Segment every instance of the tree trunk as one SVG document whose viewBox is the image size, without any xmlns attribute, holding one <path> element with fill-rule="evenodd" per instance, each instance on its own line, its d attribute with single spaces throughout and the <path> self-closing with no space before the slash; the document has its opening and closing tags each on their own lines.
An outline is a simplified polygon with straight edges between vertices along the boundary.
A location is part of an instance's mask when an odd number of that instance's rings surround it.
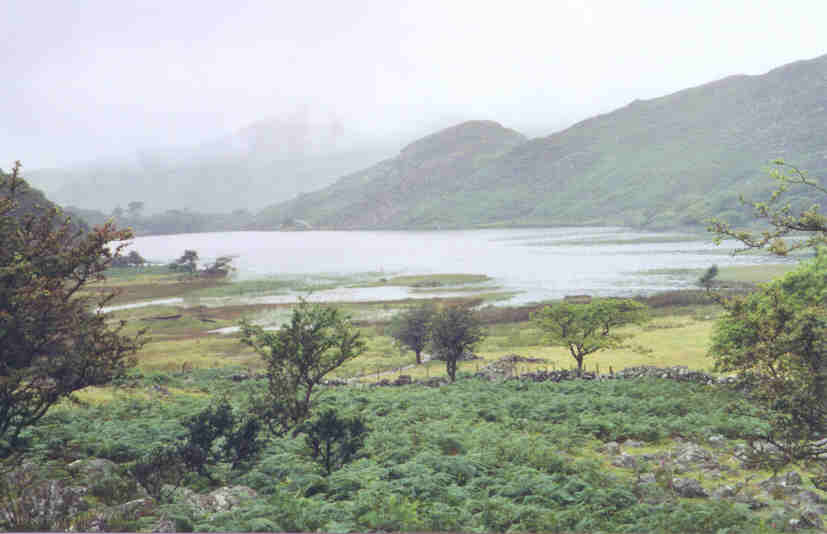
<svg viewBox="0 0 827 534">
<path fill-rule="evenodd" d="M 416 352 L 415 350 L 416 357 L 416 361 L 417 365 L 421 365 L 422 364 L 421 351 L 417 350 Z"/>
</svg>

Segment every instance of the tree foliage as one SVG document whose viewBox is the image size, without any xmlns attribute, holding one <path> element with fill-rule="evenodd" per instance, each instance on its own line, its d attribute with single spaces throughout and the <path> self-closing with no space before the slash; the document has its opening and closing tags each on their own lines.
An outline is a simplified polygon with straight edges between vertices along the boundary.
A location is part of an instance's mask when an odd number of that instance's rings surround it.
<svg viewBox="0 0 827 534">
<path fill-rule="evenodd" d="M 757 221 L 767 225 L 761 232 L 735 230 L 719 220 L 712 220 L 710 228 L 719 243 L 724 238 L 737 239 L 748 249 L 763 249 L 782 257 L 793 251 L 811 249 L 816 250 L 816 259 L 744 298 L 718 299 L 727 311 L 717 325 L 711 350 L 718 370 L 737 371 L 752 381 L 754 397 L 767 409 L 766 416 L 770 423 L 770 430 L 758 438 L 771 444 L 754 450 L 753 461 L 776 464 L 819 455 L 827 451 L 827 447 L 817 441 L 827 427 L 825 420 L 825 357 L 825 337 L 827 330 L 827 259 L 823 250 L 827 240 L 827 218 L 817 200 L 827 200 L 827 188 L 798 168 L 777 160 L 771 176 L 779 183 L 767 201 L 750 203 Z M 795 201 L 781 202 L 792 194 Z"/>
<path fill-rule="evenodd" d="M 169 265 L 170 270 L 184 272 L 192 274 L 196 274 L 199 257 L 197 250 L 186 249 L 182 255 L 182 256 L 177 259 Z"/>
<path fill-rule="evenodd" d="M 421 354 L 427 345 L 430 339 L 431 329 L 431 322 L 436 312 L 435 308 L 430 303 L 426 303 L 410 309 L 394 317 L 391 326 L 391 335 L 400 346 L 407 347 L 415 352 L 417 364 L 422 364 L 422 359 Z"/>
<path fill-rule="evenodd" d="M 712 286 L 714 279 L 719 275 L 719 270 L 718 265 L 714 264 L 705 270 L 705 271 L 699 278 L 698 283 L 703 287 L 708 289 Z"/>
<path fill-rule="evenodd" d="M 368 430 L 361 418 L 340 418 L 333 409 L 327 409 L 314 419 L 305 421 L 296 430 L 305 433 L 305 441 L 311 451 L 311 456 L 322 465 L 326 474 L 330 475 L 332 471 L 350 462 L 362 447 Z"/>
<path fill-rule="evenodd" d="M 533 315 L 533 319 L 545 333 L 550 344 L 566 347 L 577 363 L 578 371 L 582 373 L 584 357 L 600 350 L 618 347 L 625 338 L 617 332 L 618 328 L 630 324 L 644 322 L 648 317 L 647 307 L 643 304 L 629 299 L 595 299 L 588 303 L 561 302 L 545 307 Z"/>
<path fill-rule="evenodd" d="M 777 255 L 786 255 L 795 250 L 813 248 L 827 244 L 827 217 L 821 210 L 819 203 L 806 204 L 812 200 L 821 198 L 827 201 L 827 188 L 795 166 L 776 160 L 770 176 L 779 184 L 766 201 L 752 202 L 741 201 L 752 206 L 754 218 L 759 222 L 768 226 L 762 231 L 739 230 L 733 229 L 729 224 L 718 219 L 711 220 L 709 230 L 717 235 L 716 239 L 719 243 L 724 238 L 731 238 L 741 242 L 748 249 L 766 249 Z M 792 191 L 799 195 L 795 206 L 792 202 L 781 203 Z"/>
<path fill-rule="evenodd" d="M 365 347 L 358 330 L 353 327 L 348 317 L 334 307 L 312 304 L 302 300 L 293 310 L 291 321 L 273 333 L 246 322 L 242 322 L 242 341 L 255 349 L 263 358 L 267 367 L 268 390 L 262 406 L 262 413 L 272 424 L 273 429 L 283 433 L 295 427 L 309 416 L 316 397 L 314 391 L 330 372 L 362 353 Z"/>
<path fill-rule="evenodd" d="M 122 335 L 123 321 L 112 328 L 101 310 L 114 294 L 88 292 L 89 284 L 103 280 L 103 274 L 124 245 L 108 246 L 114 241 L 122 241 L 131 237 L 130 231 L 117 231 L 110 222 L 87 233 L 62 216 L 57 206 L 29 206 L 22 210 L 17 200 L 25 197 L 29 187 L 20 175 L 21 165 L 16 163 L 10 175 L 0 174 L 0 315 L 0 451 L 8 451 L 14 446 L 22 429 L 37 422 L 54 403 L 87 386 L 105 384 L 122 375 L 133 362 L 132 357 L 142 344 L 141 335 L 130 337 Z"/>
<path fill-rule="evenodd" d="M 764 453 L 764 460 L 790 461 L 827 452 L 827 446 L 815 443 L 827 428 L 827 309 L 827 254 L 822 252 L 813 260 L 745 297 L 725 301 L 726 312 L 716 325 L 711 351 L 719 371 L 736 371 L 753 378 L 753 397 L 769 410 L 766 414 L 772 423 L 770 432 L 760 437 L 776 446 L 772 449 L 782 457 L 774 459 Z"/>
<path fill-rule="evenodd" d="M 462 358 L 463 354 L 469 351 L 485 337 L 485 332 L 480 321 L 469 308 L 459 306 L 449 306 L 440 311 L 433 317 L 431 325 L 431 343 L 434 352 L 438 358 L 446 361 L 446 370 L 452 382 L 455 381 L 457 366 L 457 362 Z"/>
</svg>

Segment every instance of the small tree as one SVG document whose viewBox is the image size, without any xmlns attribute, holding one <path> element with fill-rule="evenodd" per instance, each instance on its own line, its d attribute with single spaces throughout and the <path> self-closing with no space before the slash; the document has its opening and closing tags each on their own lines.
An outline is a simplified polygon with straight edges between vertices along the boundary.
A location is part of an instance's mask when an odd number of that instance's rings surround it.
<svg viewBox="0 0 827 534">
<path fill-rule="evenodd" d="M 433 318 L 431 329 L 432 333 L 431 342 L 434 352 L 446 362 L 446 370 L 452 382 L 455 382 L 457 363 L 467 351 L 473 350 L 471 349 L 486 336 L 479 319 L 468 308 L 457 306 L 450 306 L 437 313 Z"/>
<path fill-rule="evenodd" d="M 135 218 L 139 217 L 145 206 L 145 203 L 142 201 L 130 201 L 127 206 L 127 210 L 130 217 Z"/>
<path fill-rule="evenodd" d="M 617 333 L 618 328 L 630 324 L 644 322 L 648 317 L 647 308 L 644 304 L 628 299 L 595 299 L 588 303 L 576 303 L 562 302 L 547 306 L 531 317 L 546 334 L 548 343 L 566 347 L 577 363 L 578 374 L 582 374 L 584 358 L 588 355 L 601 350 L 620 346 L 625 337 Z"/>
<path fill-rule="evenodd" d="M 340 418 L 333 409 L 327 409 L 314 419 L 306 421 L 297 428 L 297 432 L 305 432 L 305 441 L 311 451 L 311 456 L 321 464 L 327 474 L 351 461 L 362 447 L 367 429 L 363 421 L 359 418 Z"/>
<path fill-rule="evenodd" d="M 242 341 L 255 349 L 263 358 L 267 367 L 268 390 L 262 406 L 262 414 L 272 423 L 271 428 L 283 434 L 307 418 L 316 399 L 315 390 L 328 373 L 362 353 L 365 347 L 358 330 L 353 327 L 349 319 L 336 308 L 310 303 L 302 299 L 294 309 L 291 320 L 277 331 L 270 332 L 246 322 L 241 323 L 243 336 Z"/>
<path fill-rule="evenodd" d="M 391 335 L 400 346 L 407 347 L 415 352 L 417 365 L 422 363 L 421 353 L 428 344 L 430 337 L 430 330 L 431 322 L 436 312 L 434 306 L 428 302 L 419 306 L 410 309 L 394 317 L 391 326 Z"/>
<path fill-rule="evenodd" d="M 231 264 L 233 258 L 230 256 L 223 256 L 216 258 L 214 262 L 206 267 L 200 273 L 205 276 L 218 277 L 226 277 L 233 269 Z"/>
<path fill-rule="evenodd" d="M 707 289 L 712 288 L 713 280 L 719 275 L 719 270 L 717 265 L 713 264 L 713 265 L 706 269 L 705 271 L 699 279 L 698 284 Z"/>
<path fill-rule="evenodd" d="M 118 245 L 111 249 L 108 243 L 130 239 L 130 231 L 117 231 L 110 222 L 87 233 L 79 229 L 54 206 L 38 206 L 27 203 L 28 186 L 21 176 L 19 161 L 10 175 L 0 174 L 0 457 L 14 448 L 21 430 L 37 422 L 56 402 L 87 386 L 105 384 L 122 375 L 134 362 L 132 357 L 142 344 L 141 334 L 135 337 L 121 336 L 124 321 L 113 327 L 101 310 L 114 294 L 83 292 L 90 284 L 104 279 L 103 274 L 124 245 Z"/>
<path fill-rule="evenodd" d="M 182 255 L 172 263 L 169 266 L 170 270 L 174 271 L 190 273 L 191 274 L 195 274 L 197 270 L 197 263 L 199 258 L 197 250 L 186 249 Z"/>
</svg>

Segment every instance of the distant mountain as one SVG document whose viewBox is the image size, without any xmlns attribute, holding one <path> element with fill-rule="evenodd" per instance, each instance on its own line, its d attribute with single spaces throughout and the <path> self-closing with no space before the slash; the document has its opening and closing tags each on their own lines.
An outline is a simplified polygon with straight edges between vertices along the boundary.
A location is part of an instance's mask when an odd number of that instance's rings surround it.
<svg viewBox="0 0 827 534">
<path fill-rule="evenodd" d="M 364 138 L 348 131 L 342 123 L 334 118 L 314 123 L 304 114 L 299 113 L 286 117 L 258 121 L 235 133 L 198 146 L 178 148 L 162 148 L 139 151 L 134 158 L 93 163 L 60 169 L 29 170 L 30 182 L 45 190 L 57 203 L 109 213 L 118 206 L 125 208 L 130 201 L 143 201 L 149 214 L 173 209 L 228 213 L 238 209 L 256 210 L 329 185 L 341 176 L 372 164 L 391 155 L 390 144 Z"/>
<path fill-rule="evenodd" d="M 789 64 L 759 76 L 734 76 L 659 98 L 632 103 L 613 112 L 585 120 L 559 133 L 525 142 L 519 134 L 490 122 L 467 122 L 410 144 L 395 158 L 344 177 L 327 188 L 263 210 L 259 217 L 258 227 L 275 227 L 284 220 L 301 219 L 318 228 L 412 228 L 587 224 L 619 224 L 656 229 L 701 223 L 710 215 L 723 215 L 738 223 L 745 215 L 738 202 L 738 194 L 756 195 L 772 186 L 766 175 L 768 162 L 779 157 L 809 171 L 812 176 L 827 177 L 827 55 L 815 59 Z"/>
<path fill-rule="evenodd" d="M 430 206 L 440 203 L 442 199 L 464 189 L 465 179 L 525 142 L 526 137 L 493 121 L 469 121 L 425 137 L 403 148 L 397 157 L 383 161 L 365 170 L 345 176 L 333 185 L 318 192 L 303 195 L 292 201 L 263 210 L 257 217 L 258 227 L 276 227 L 285 221 L 306 219 L 314 226 L 340 228 L 399 228 L 439 225 L 440 216 L 423 216 Z"/>
</svg>

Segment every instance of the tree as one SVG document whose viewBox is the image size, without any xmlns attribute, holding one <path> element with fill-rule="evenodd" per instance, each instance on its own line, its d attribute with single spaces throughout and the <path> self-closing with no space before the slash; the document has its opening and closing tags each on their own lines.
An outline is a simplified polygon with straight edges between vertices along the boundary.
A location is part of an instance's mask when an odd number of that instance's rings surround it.
<svg viewBox="0 0 827 534">
<path fill-rule="evenodd" d="M 751 397 L 767 410 L 764 414 L 771 424 L 769 430 L 759 438 L 773 444 L 773 455 L 761 449 L 760 460 L 783 463 L 827 453 L 827 443 L 817 441 L 827 429 L 827 310 L 827 253 L 822 252 L 813 260 L 745 297 L 725 300 L 725 315 L 717 322 L 710 351 L 715 359 L 717 371 L 725 372 L 738 371 L 752 383 Z"/>
<path fill-rule="evenodd" d="M 202 275 L 214 277 L 226 277 L 233 268 L 231 264 L 233 259 L 231 256 L 223 256 L 216 258 L 214 262 L 206 267 L 201 271 Z"/>
<path fill-rule="evenodd" d="M 816 198 L 827 200 L 827 188 L 821 185 L 795 166 L 776 160 L 770 176 L 777 181 L 778 185 L 766 202 L 742 202 L 751 206 L 756 220 L 765 223 L 769 226 L 762 231 L 736 230 L 725 222 L 718 219 L 712 219 L 708 230 L 716 234 L 716 242 L 720 243 L 723 238 L 732 238 L 739 241 L 749 249 L 766 249 L 777 255 L 786 255 L 791 251 L 827 245 L 827 218 L 817 203 L 806 204 Z M 798 194 L 795 207 L 792 202 L 781 203 L 782 198 L 792 192 Z M 799 237 L 799 239 L 788 239 L 791 237 Z"/>
<path fill-rule="evenodd" d="M 0 324 L 0 456 L 10 453 L 18 444 L 21 430 L 35 423 L 58 401 L 87 386 L 105 384 L 122 375 L 134 362 L 132 357 L 143 343 L 141 334 L 130 338 L 121 334 L 124 321 L 113 327 L 100 310 L 115 295 L 85 291 L 90 283 L 104 280 L 103 273 L 125 245 L 109 246 L 114 241 L 123 241 L 132 237 L 129 231 L 117 231 L 110 222 L 87 233 L 63 216 L 56 206 L 37 206 L 26 203 L 29 187 L 20 175 L 21 167 L 18 161 L 9 175 L 0 172 Z"/>
<path fill-rule="evenodd" d="M 328 476 L 334 469 L 342 466 L 351 461 L 363 445 L 365 436 L 368 430 L 361 418 L 340 418 L 333 409 L 327 409 L 314 419 L 306 421 L 299 426 L 297 431 L 305 433 L 305 441 L 311 451 L 312 458 L 320 463 Z"/>
<path fill-rule="evenodd" d="M 752 398 L 759 403 L 769 424 L 767 432 L 755 438 L 774 446 L 755 448 L 752 460 L 758 463 L 776 464 L 827 454 L 827 447 L 817 440 L 827 428 L 825 417 L 825 394 L 827 355 L 825 344 L 827 337 L 827 262 L 824 246 L 827 242 L 827 217 L 813 200 L 827 200 L 827 188 L 796 167 L 776 160 L 771 175 L 779 183 L 767 201 L 750 203 L 756 219 L 767 226 L 762 232 L 735 230 L 720 220 L 712 219 L 709 230 L 716 234 L 716 243 L 727 237 L 738 240 L 748 249 L 763 249 L 782 257 L 795 250 L 812 249 L 817 253 L 815 259 L 745 297 L 717 300 L 724 306 L 725 314 L 717 323 L 710 352 L 716 361 L 716 368 L 722 371 L 737 371 L 752 384 Z M 782 198 L 791 194 L 794 200 L 781 204 Z"/>
<path fill-rule="evenodd" d="M 362 353 L 365 347 L 358 330 L 353 327 L 349 318 L 335 308 L 301 301 L 294 309 L 290 322 L 274 332 L 266 331 L 262 328 L 242 321 L 242 342 L 254 348 L 263 358 L 267 367 L 268 389 L 261 407 L 262 413 L 271 423 L 271 428 L 281 433 L 285 433 L 303 421 L 309 416 L 316 399 L 314 391 L 330 372 Z"/>
<path fill-rule="evenodd" d="M 714 264 L 707 268 L 698 281 L 699 285 L 707 289 L 711 288 L 714 279 L 718 276 L 719 272 L 718 266 Z"/>
<path fill-rule="evenodd" d="M 139 217 L 141 213 L 145 206 L 145 203 L 142 201 L 130 201 L 127 206 L 127 210 L 130 217 L 135 218 Z"/>
<path fill-rule="evenodd" d="M 199 258 L 197 250 L 186 249 L 182 255 L 172 263 L 169 266 L 170 270 L 175 271 L 180 271 L 193 274 L 197 271 L 197 263 Z"/>
<path fill-rule="evenodd" d="M 112 258 L 111 267 L 125 267 L 140 266 L 145 263 L 145 259 L 136 251 L 132 249 L 127 256 L 119 255 Z"/>
<path fill-rule="evenodd" d="M 430 330 L 431 322 L 436 312 L 435 308 L 430 303 L 426 303 L 410 309 L 394 317 L 391 326 L 391 335 L 400 346 L 407 347 L 415 352 L 417 365 L 422 363 L 421 354 L 428 343 L 430 338 Z"/>
<path fill-rule="evenodd" d="M 617 333 L 617 329 L 623 326 L 642 323 L 648 318 L 647 308 L 644 304 L 628 299 L 595 299 L 588 303 L 577 303 L 561 302 L 545 307 L 531 317 L 546 334 L 549 343 L 566 347 L 577 363 L 578 374 L 582 373 L 585 356 L 601 350 L 620 346 L 625 337 Z"/>
<path fill-rule="evenodd" d="M 455 381 L 457 363 L 465 353 L 473 349 L 473 347 L 485 337 L 485 333 L 479 320 L 470 309 L 459 306 L 449 306 L 434 315 L 431 326 L 431 344 L 438 357 L 446 362 L 446 370 L 452 382 Z"/>
</svg>

